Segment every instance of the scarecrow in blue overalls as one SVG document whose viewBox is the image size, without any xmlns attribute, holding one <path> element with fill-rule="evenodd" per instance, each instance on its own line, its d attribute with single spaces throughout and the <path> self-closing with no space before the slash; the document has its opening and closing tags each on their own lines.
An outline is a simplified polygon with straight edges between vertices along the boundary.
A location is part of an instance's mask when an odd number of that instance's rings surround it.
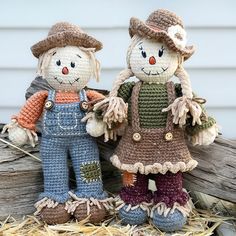
<svg viewBox="0 0 236 236">
<path fill-rule="evenodd" d="M 50 30 L 47 38 L 32 46 L 31 50 L 34 56 L 39 59 L 38 68 L 38 73 L 47 81 L 51 88 L 49 91 L 39 91 L 29 98 L 17 116 L 13 117 L 11 123 L 5 126 L 5 130 L 8 129 L 10 140 L 14 143 L 19 146 L 29 143 L 33 146 L 37 140 L 36 127 L 36 123 L 42 114 L 42 137 L 40 151 L 43 166 L 44 180 L 44 192 L 40 194 L 39 199 L 35 206 L 42 219 L 49 224 L 62 223 L 67 222 L 73 214 L 77 220 L 81 220 L 90 215 L 90 222 L 99 222 L 104 218 L 111 205 L 111 200 L 103 190 L 98 148 L 96 142 L 92 136 L 100 136 L 104 131 L 104 125 L 102 121 L 97 121 L 92 112 L 86 117 L 86 112 L 89 107 L 89 104 L 103 98 L 103 95 L 96 92 L 84 89 L 91 77 L 95 77 L 98 81 L 99 73 L 99 63 L 94 56 L 94 52 L 102 48 L 102 44 L 94 38 L 86 34 L 77 26 L 65 22 L 55 24 Z M 69 178 L 67 161 L 68 155 L 70 155 L 76 178 L 77 189 L 72 192 L 69 186 Z M 80 121 L 84 118 L 88 123 Z"/>
</svg>

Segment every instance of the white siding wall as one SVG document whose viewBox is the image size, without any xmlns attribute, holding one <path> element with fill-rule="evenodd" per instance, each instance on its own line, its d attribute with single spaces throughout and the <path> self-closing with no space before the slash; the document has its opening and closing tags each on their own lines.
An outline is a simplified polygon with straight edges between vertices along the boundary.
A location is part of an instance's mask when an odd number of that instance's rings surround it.
<svg viewBox="0 0 236 236">
<path fill-rule="evenodd" d="M 116 75 L 125 65 L 126 51 L 129 43 L 128 26 L 130 17 L 135 16 L 143 20 L 154 10 L 160 8 L 167 8 L 182 16 L 187 28 L 189 44 L 194 43 L 197 47 L 197 53 L 186 63 L 186 67 L 191 77 L 193 89 L 201 96 L 208 100 L 208 111 L 215 116 L 222 128 L 223 135 L 229 138 L 236 138 L 236 62 L 235 58 L 236 50 L 236 0 L 230 0 L 200 0 L 196 1 L 190 0 L 167 0 L 163 1 L 153 0 L 92 0 L 88 1 L 76 0 L 63 1 L 59 0 L 42 0 L 38 1 L 26 0 L 1 0 L 0 25 L 0 122 L 8 122 L 11 115 L 17 112 L 24 101 L 24 92 L 34 78 L 37 61 L 31 54 L 30 46 L 45 37 L 51 25 L 59 21 L 69 21 L 78 25 L 104 43 L 104 49 L 98 55 L 102 65 L 101 83 L 97 84 L 93 80 L 89 86 L 110 89 Z"/>
</svg>

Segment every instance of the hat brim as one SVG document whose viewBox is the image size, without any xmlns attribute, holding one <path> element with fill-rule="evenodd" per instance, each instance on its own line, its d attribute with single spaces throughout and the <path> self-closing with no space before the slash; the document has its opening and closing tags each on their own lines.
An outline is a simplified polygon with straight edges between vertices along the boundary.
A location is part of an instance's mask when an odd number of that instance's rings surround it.
<svg viewBox="0 0 236 236">
<path fill-rule="evenodd" d="M 177 46 L 170 36 L 168 35 L 166 31 L 162 30 L 159 31 L 155 30 L 140 20 L 136 18 L 132 17 L 130 21 L 129 32 L 131 38 L 136 34 L 142 37 L 147 38 L 159 40 L 163 40 L 170 49 L 179 53 L 184 57 L 184 60 L 186 60 L 192 56 L 195 51 L 195 47 L 193 46 L 186 46 L 186 47 L 182 49 L 178 47 Z"/>
<path fill-rule="evenodd" d="M 46 39 L 42 40 L 35 44 L 31 47 L 31 50 L 34 56 L 37 58 L 43 53 L 55 47 L 63 47 L 68 45 L 73 46 L 79 46 L 87 48 L 95 48 L 95 51 L 102 49 L 102 43 L 97 40 L 94 38 L 84 33 L 80 33 L 72 31 L 64 31 L 47 37 Z"/>
</svg>

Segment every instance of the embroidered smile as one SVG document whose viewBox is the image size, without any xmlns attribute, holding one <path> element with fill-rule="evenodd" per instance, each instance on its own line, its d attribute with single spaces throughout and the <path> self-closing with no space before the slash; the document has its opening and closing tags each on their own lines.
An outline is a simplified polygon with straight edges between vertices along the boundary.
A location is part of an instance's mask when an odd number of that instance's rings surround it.
<svg viewBox="0 0 236 236">
<path fill-rule="evenodd" d="M 149 76 L 152 75 L 160 75 L 165 72 L 168 68 L 169 67 L 163 68 L 165 67 L 161 67 L 162 71 L 160 72 L 157 71 L 154 73 L 150 71 L 145 71 L 144 68 L 141 69 L 145 74 Z"/>
<path fill-rule="evenodd" d="M 66 82 L 62 80 L 60 80 L 56 77 L 53 78 L 60 84 L 70 84 L 71 86 L 76 82 L 78 82 L 80 78 L 75 79 L 74 81 L 70 81 Z"/>
</svg>

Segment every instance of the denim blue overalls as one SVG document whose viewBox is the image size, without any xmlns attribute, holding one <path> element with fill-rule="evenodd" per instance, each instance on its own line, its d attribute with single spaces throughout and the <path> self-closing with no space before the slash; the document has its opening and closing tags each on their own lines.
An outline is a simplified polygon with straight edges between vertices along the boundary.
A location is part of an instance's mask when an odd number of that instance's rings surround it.
<svg viewBox="0 0 236 236">
<path fill-rule="evenodd" d="M 69 198 L 69 177 L 67 161 L 68 154 L 70 155 L 76 178 L 77 189 L 75 191 L 76 196 L 80 198 L 88 198 L 92 197 L 96 199 L 103 199 L 107 197 L 107 193 L 103 191 L 103 186 L 102 182 L 98 148 L 95 140 L 86 133 L 86 123 L 82 123 L 81 120 L 84 117 L 85 113 L 80 107 L 80 102 L 65 104 L 56 104 L 55 99 L 56 90 L 50 90 L 49 93 L 47 102 L 51 102 L 52 106 L 50 109 L 45 110 L 43 117 L 43 123 L 42 138 L 40 152 L 43 166 L 44 180 L 44 192 L 40 194 L 40 199 L 46 197 L 59 203 L 65 203 Z M 80 101 L 87 101 L 87 97 L 85 91 L 81 90 L 79 94 L 80 98 Z"/>
</svg>

